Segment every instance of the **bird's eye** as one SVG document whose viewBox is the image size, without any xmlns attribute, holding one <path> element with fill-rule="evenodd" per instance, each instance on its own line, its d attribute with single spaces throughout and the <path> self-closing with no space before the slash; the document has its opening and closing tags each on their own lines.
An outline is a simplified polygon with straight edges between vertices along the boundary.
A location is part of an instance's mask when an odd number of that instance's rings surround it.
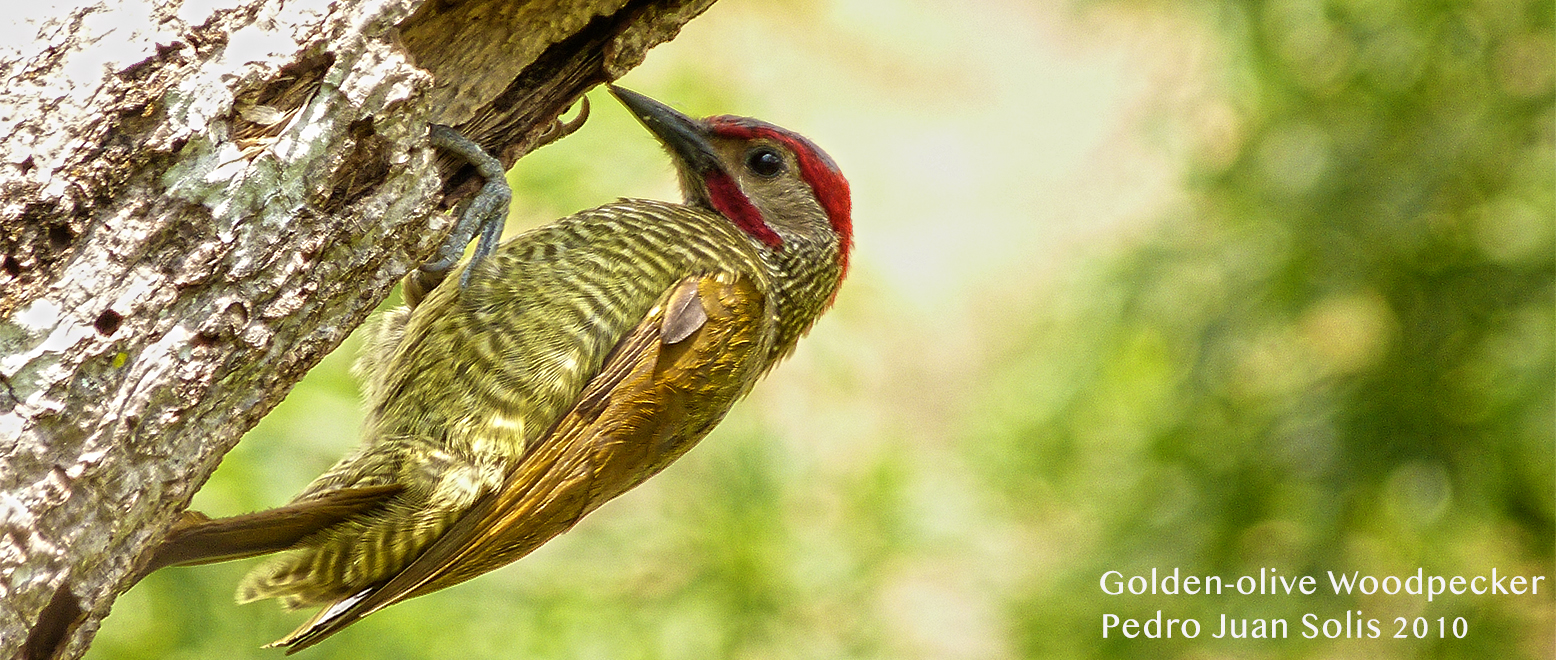
<svg viewBox="0 0 1556 660">
<path fill-rule="evenodd" d="M 776 151 L 768 147 L 759 147 L 749 152 L 746 158 L 746 167 L 751 171 L 759 176 L 771 178 L 783 172 L 785 165 L 783 159 Z"/>
</svg>

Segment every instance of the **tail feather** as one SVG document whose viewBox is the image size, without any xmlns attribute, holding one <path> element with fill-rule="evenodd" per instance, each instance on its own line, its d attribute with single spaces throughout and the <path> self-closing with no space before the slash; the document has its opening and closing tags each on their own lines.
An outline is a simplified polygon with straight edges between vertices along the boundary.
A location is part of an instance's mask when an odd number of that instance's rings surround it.
<svg viewBox="0 0 1556 660">
<path fill-rule="evenodd" d="M 342 489 L 308 500 L 261 512 L 213 520 L 197 512 L 187 512 L 155 552 L 140 577 L 164 567 L 198 565 L 247 558 L 290 549 L 306 539 L 330 527 L 384 505 L 404 488 L 393 484 Z"/>
<path fill-rule="evenodd" d="M 240 604 L 274 598 L 290 609 L 329 604 L 383 583 L 410 564 L 460 516 L 462 509 L 429 506 L 425 503 L 413 506 L 398 502 L 368 516 L 361 516 L 328 530 L 285 555 L 275 557 L 251 570 L 238 587 L 235 597 Z"/>
</svg>

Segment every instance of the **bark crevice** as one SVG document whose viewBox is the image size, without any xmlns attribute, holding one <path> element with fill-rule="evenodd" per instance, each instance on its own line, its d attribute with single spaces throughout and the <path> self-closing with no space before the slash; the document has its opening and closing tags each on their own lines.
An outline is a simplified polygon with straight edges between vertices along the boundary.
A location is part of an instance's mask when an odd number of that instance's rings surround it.
<svg viewBox="0 0 1556 660">
<path fill-rule="evenodd" d="M 402 275 L 429 257 L 453 222 L 440 212 L 468 193 L 449 177 L 461 164 L 426 147 L 427 123 L 456 124 L 511 163 L 588 87 L 616 78 L 712 0 L 468 1 L 366 0 L 232 0 L 197 10 L 173 0 L 79 0 L 58 16 L 40 18 L 32 41 L 0 46 L 0 196 L 0 531 L 0 657 L 80 657 L 114 598 L 225 453 L 309 369 L 364 319 Z"/>
</svg>

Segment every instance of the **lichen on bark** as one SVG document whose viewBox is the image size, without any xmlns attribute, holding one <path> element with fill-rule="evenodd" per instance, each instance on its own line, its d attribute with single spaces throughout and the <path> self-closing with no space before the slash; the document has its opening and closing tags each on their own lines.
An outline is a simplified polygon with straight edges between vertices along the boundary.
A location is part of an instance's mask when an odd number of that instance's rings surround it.
<svg viewBox="0 0 1556 660">
<path fill-rule="evenodd" d="M 226 452 L 303 374 L 359 324 L 404 273 L 429 256 L 451 224 L 444 211 L 472 190 L 471 173 L 424 143 L 427 123 L 454 124 L 511 165 L 584 90 L 621 75 L 712 0 L 602 1 L 231 0 L 196 4 L 172 0 L 82 1 L 72 7 L 38 7 L 0 45 L 0 457 L 0 657 L 78 657 L 138 564 Z"/>
</svg>

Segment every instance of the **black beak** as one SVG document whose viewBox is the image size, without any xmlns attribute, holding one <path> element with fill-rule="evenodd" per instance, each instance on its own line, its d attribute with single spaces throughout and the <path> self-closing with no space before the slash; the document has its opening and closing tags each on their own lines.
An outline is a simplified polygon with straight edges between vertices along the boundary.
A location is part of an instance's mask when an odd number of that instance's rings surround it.
<svg viewBox="0 0 1556 660">
<path fill-rule="evenodd" d="M 700 173 L 722 168 L 708 140 L 708 133 L 698 122 L 660 102 L 639 93 L 607 83 L 608 90 L 639 119 L 641 123 L 652 132 L 692 171 Z"/>
</svg>

